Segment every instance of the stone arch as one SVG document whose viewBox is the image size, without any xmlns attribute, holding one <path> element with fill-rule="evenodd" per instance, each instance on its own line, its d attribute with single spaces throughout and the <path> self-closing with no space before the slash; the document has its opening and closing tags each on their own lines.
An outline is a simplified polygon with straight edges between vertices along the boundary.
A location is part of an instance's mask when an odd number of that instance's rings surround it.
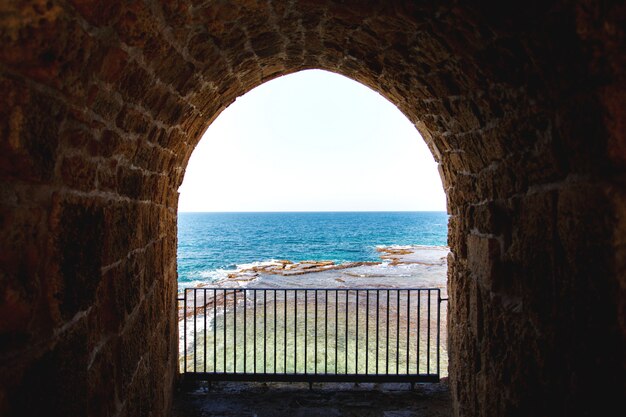
<svg viewBox="0 0 626 417">
<path fill-rule="evenodd" d="M 504 6 L 478 2 L 445 3 L 394 1 L 205 1 L 32 0 L 4 6 L 0 21 L 0 83 L 3 89 L 0 171 L 2 186 L 2 333 L 7 342 L 3 355 L 0 409 L 11 415 L 44 409 L 64 414 L 120 415 L 165 414 L 169 407 L 176 370 L 176 196 L 189 155 L 209 123 L 238 96 L 269 79 L 303 69 L 317 68 L 338 72 L 375 89 L 396 105 L 419 129 L 440 165 L 450 213 L 450 380 L 456 415 L 515 415 L 574 414 L 587 409 L 599 391 L 617 400 L 623 389 L 623 303 L 625 195 L 619 181 L 625 166 L 623 132 L 622 7 L 557 1 Z M 31 392 L 40 392 L 40 401 L 30 401 Z"/>
</svg>

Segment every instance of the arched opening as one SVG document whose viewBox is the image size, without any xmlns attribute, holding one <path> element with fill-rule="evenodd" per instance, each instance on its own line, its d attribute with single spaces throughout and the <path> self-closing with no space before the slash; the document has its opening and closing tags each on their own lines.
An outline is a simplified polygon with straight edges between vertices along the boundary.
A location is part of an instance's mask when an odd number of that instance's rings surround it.
<svg viewBox="0 0 626 417">
<path fill-rule="evenodd" d="M 181 320 L 179 325 L 181 370 L 186 378 L 209 372 L 204 378 L 265 380 L 262 378 L 306 379 L 301 370 L 320 382 L 331 373 L 352 374 L 356 383 L 377 376 L 379 367 L 386 370 L 388 382 L 401 375 L 408 382 L 420 381 L 419 375 L 447 376 L 447 343 L 446 308 L 438 298 L 447 299 L 447 214 L 437 166 L 414 126 L 389 102 L 367 88 L 344 77 L 324 71 L 307 71 L 273 80 L 239 98 L 213 122 L 192 155 L 180 190 L 178 224 L 178 273 Z M 294 301 L 297 288 L 306 299 L 310 295 L 309 303 Z M 245 327 L 263 323 L 262 335 Z M 266 306 L 267 292 L 258 288 L 277 291 Z M 275 366 L 275 376 L 265 374 Z M 387 313 L 386 323 L 377 319 Z M 304 329 L 295 325 L 305 319 Z M 257 346 L 270 345 L 257 353 Z M 269 321 L 269 339 L 265 330 Z"/>
<path fill-rule="evenodd" d="M 548 415 L 593 413 L 598 403 L 618 406 L 623 393 L 624 299 L 624 267 L 623 116 L 623 6 L 558 2 L 500 6 L 479 2 L 445 4 L 392 1 L 379 3 L 317 1 L 123 2 L 30 0 L 1 6 L 0 82 L 6 97 L 1 104 L 1 274 L 3 355 L 0 411 L 11 416 L 54 411 L 58 414 L 165 415 L 170 406 L 176 371 L 176 195 L 189 157 L 204 130 L 234 99 L 267 80 L 310 67 L 343 73 L 385 95 L 418 127 L 441 168 L 450 214 L 450 380 L 456 415 Z"/>
<path fill-rule="evenodd" d="M 436 163 L 414 125 L 392 104 L 366 86 L 338 74 L 320 70 L 305 70 L 269 81 L 241 96 L 213 121 L 194 150 L 186 169 L 184 180 L 179 189 L 178 212 L 199 211 L 399 211 L 446 211 L 445 197 Z"/>
</svg>

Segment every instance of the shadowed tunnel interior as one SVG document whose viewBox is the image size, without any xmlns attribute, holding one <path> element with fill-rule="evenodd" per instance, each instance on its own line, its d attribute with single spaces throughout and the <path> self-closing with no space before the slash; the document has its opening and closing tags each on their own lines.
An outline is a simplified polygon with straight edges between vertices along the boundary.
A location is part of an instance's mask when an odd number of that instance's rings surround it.
<svg viewBox="0 0 626 417">
<path fill-rule="evenodd" d="M 314 67 L 342 74 L 367 85 L 390 100 L 417 126 L 439 164 L 449 210 L 449 322 L 450 384 L 456 416 L 585 415 L 602 406 L 617 405 L 624 392 L 624 358 L 626 266 L 626 140 L 624 136 L 624 5 L 617 2 L 362 1 L 290 0 L 207 1 L 29 0 L 3 2 L 0 6 L 0 234 L 0 414 L 10 416 L 37 414 L 113 416 L 168 415 L 177 373 L 176 240 L 177 193 L 190 154 L 212 120 L 237 97 L 271 78 Z"/>
</svg>

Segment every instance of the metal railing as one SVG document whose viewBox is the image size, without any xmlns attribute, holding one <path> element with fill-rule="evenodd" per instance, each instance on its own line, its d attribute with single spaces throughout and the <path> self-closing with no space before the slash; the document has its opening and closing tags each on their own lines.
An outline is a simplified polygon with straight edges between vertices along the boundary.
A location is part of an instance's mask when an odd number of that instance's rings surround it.
<svg viewBox="0 0 626 417">
<path fill-rule="evenodd" d="M 445 301 L 439 288 L 386 289 L 336 288 L 188 288 L 179 299 L 181 327 L 180 366 L 184 378 L 195 380 L 341 382 L 439 382 L 441 367 L 441 302 Z"/>
</svg>

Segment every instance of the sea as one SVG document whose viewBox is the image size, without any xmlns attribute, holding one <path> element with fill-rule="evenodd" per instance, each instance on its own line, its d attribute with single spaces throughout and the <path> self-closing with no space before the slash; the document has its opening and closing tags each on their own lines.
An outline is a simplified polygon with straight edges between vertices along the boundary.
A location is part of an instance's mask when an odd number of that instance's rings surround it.
<svg viewBox="0 0 626 417">
<path fill-rule="evenodd" d="M 275 260 L 304 261 L 333 261 L 338 264 L 349 262 L 380 261 L 380 254 L 376 248 L 399 246 L 445 246 L 447 242 L 447 230 L 448 216 L 446 212 L 270 212 L 194 213 L 180 212 L 178 216 L 178 280 L 179 288 L 210 284 L 225 279 L 229 273 L 258 264 Z"/>
</svg>

